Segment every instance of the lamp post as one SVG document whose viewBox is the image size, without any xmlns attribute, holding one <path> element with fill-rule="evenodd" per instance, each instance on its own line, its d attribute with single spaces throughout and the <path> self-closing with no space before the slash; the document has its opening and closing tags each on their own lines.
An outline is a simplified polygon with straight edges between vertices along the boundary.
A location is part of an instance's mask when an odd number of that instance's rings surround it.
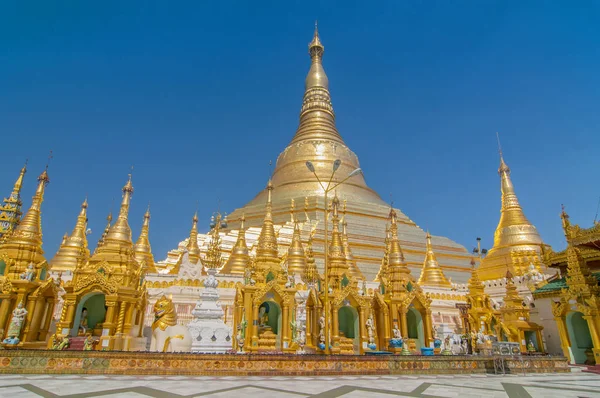
<svg viewBox="0 0 600 398">
<path fill-rule="evenodd" d="M 328 215 L 329 211 L 328 206 L 328 193 L 347 181 L 351 177 L 361 174 L 362 170 L 358 168 L 349 173 L 347 177 L 332 186 L 333 179 L 336 172 L 342 163 L 340 159 L 336 159 L 333 164 L 332 173 L 326 185 L 322 182 L 316 173 L 315 168 L 312 162 L 308 161 L 306 163 L 308 170 L 313 173 L 324 192 L 324 199 L 325 203 L 324 212 L 324 231 L 325 259 L 324 263 L 325 301 L 324 306 L 325 304 L 325 354 L 330 355 L 330 324 L 329 320 L 330 316 L 329 305 L 329 289 L 328 266 L 328 256 L 329 252 L 328 241 Z"/>
</svg>

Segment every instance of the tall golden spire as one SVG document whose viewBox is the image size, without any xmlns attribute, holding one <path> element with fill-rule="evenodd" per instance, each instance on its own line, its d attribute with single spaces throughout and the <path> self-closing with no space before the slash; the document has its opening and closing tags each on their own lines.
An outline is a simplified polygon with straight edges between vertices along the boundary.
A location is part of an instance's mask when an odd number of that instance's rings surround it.
<svg viewBox="0 0 600 398">
<path fill-rule="evenodd" d="M 427 230 L 426 237 L 426 257 L 424 261 L 423 268 L 418 283 L 421 286 L 430 286 L 452 288 L 451 284 L 445 276 L 437 260 L 433 251 L 431 240 L 431 236 Z"/>
<path fill-rule="evenodd" d="M 294 214 L 293 207 L 291 211 L 294 222 L 294 229 L 291 243 L 288 249 L 287 264 L 289 274 L 295 274 L 302 275 L 306 272 L 307 261 L 304 248 L 301 241 L 301 236 L 298 219 Z"/>
<path fill-rule="evenodd" d="M 340 283 L 344 275 L 349 275 L 349 272 L 341 234 L 339 230 L 339 200 L 336 193 L 333 199 L 332 204 L 332 234 L 329 249 L 329 262 L 328 267 L 329 277 L 332 281 L 332 285 L 335 287 L 341 287 Z"/>
<path fill-rule="evenodd" d="M 336 127 L 334 110 L 332 105 L 328 79 L 323 67 L 324 46 L 321 42 L 317 27 L 308 48 L 311 61 L 310 68 L 305 80 L 305 90 L 297 129 L 291 142 L 279 156 L 272 177 L 274 186 L 278 191 L 278 201 L 302 198 L 308 196 L 322 196 L 322 189 L 315 175 L 305 167 L 306 159 L 319 159 L 314 165 L 315 173 L 322 179 L 329 179 L 334 161 L 339 159 L 341 164 L 333 181 L 338 182 L 360 166 L 357 156 L 345 144 Z M 385 205 L 377 193 L 368 187 L 362 175 L 356 175 L 347 183 L 338 187 L 339 193 L 350 200 Z M 263 202 L 267 193 L 263 191 L 248 205 L 257 205 Z"/>
<path fill-rule="evenodd" d="M 238 274 L 243 275 L 248 264 L 249 260 L 249 251 L 245 237 L 245 230 L 244 226 L 245 222 L 245 215 L 242 215 L 240 228 L 236 242 L 228 259 L 225 265 L 221 271 L 218 272 L 221 274 Z"/>
<path fill-rule="evenodd" d="M 515 275 L 521 275 L 528 270 L 530 263 L 536 263 L 535 259 L 539 257 L 543 242 L 535 226 L 531 224 L 524 214 L 519 202 L 510 176 L 511 172 L 503 157 L 502 150 L 498 139 L 499 146 L 500 164 L 498 171 L 501 181 L 501 191 L 502 195 L 501 214 L 499 222 L 494 235 L 494 245 L 482 261 L 479 269 L 480 275 L 484 280 L 497 279 L 504 277 L 507 262 Z M 522 253 L 526 258 L 522 259 L 523 267 L 515 267 L 513 263 L 513 257 L 515 253 Z"/>
<path fill-rule="evenodd" d="M 388 276 L 390 287 L 390 293 L 398 293 L 406 291 L 407 285 L 411 278 L 410 271 L 406 265 L 404 256 L 399 242 L 397 220 L 397 215 L 394 209 L 392 208 L 389 216 L 391 224 L 390 229 L 391 234 L 390 243 L 390 247 L 388 257 Z"/>
<path fill-rule="evenodd" d="M 261 260 L 269 259 L 278 261 L 278 247 L 272 216 L 272 197 L 273 185 L 270 178 L 267 185 L 267 193 L 268 191 L 265 215 L 258 241 L 256 256 L 257 260 L 263 259 Z"/>
<path fill-rule="evenodd" d="M 188 258 L 191 263 L 195 264 L 199 261 L 200 257 L 200 249 L 197 242 L 198 234 L 197 223 L 198 225 L 198 217 L 196 212 L 193 217 L 192 221 L 193 221 L 191 229 L 187 246 L 188 254 Z"/>
<path fill-rule="evenodd" d="M 468 281 L 468 285 L 469 295 L 484 295 L 484 285 L 480 279 L 478 275 L 478 271 L 475 267 L 476 263 L 474 258 L 471 261 L 471 277 Z"/>
<path fill-rule="evenodd" d="M 11 195 L 3 200 L 3 205 L 0 205 L 0 239 L 13 231 L 20 221 L 22 214 L 21 208 L 22 204 L 20 193 L 22 186 L 24 176 L 27 170 L 27 161 L 21 170 L 21 171 L 14 185 Z"/>
<path fill-rule="evenodd" d="M 82 204 L 75 227 L 70 235 L 66 235 L 55 256 L 50 262 L 51 268 L 55 271 L 74 271 L 78 266 L 83 264 L 88 260 L 90 253 L 88 247 L 86 232 L 88 219 L 87 214 L 88 203 L 86 198 Z"/>
<path fill-rule="evenodd" d="M 132 184 L 130 173 L 128 180 L 122 190 L 123 194 L 119 213 L 116 221 L 110 228 L 104 240 L 104 246 L 110 243 L 128 246 L 129 247 L 133 246 L 131 230 L 128 221 L 128 216 L 131 198 L 134 190 Z"/>
<path fill-rule="evenodd" d="M 329 84 L 328 79 L 323 67 L 322 62 L 324 51 L 324 47 L 320 40 L 316 24 L 313 38 L 308 47 L 311 60 L 311 65 L 305 81 L 305 90 L 304 99 L 300 115 L 300 123 L 292 143 L 308 138 L 329 139 L 343 144 L 343 140 L 337 130 L 335 123 L 335 116 L 329 91 Z"/>
<path fill-rule="evenodd" d="M 18 277 L 27 267 L 31 263 L 37 265 L 46 260 L 43 255 L 42 242 L 41 213 L 41 207 L 44 197 L 45 186 L 49 183 L 47 171 L 45 169 L 38 178 L 38 185 L 30 207 L 19 224 L 11 235 L 6 238 L 0 246 L 0 254 L 5 254 L 10 258 L 16 260 L 15 266 L 11 267 L 10 273 Z"/>
<path fill-rule="evenodd" d="M 313 241 L 314 235 L 316 231 L 316 224 L 312 229 L 308 240 L 305 253 L 306 253 L 306 259 L 307 264 L 305 270 L 305 271 L 302 275 L 302 281 L 308 286 L 316 286 L 320 278 L 313 252 Z"/>
<path fill-rule="evenodd" d="M 376 282 L 381 282 L 385 278 L 387 278 L 388 267 L 389 263 L 389 259 L 390 243 L 391 239 L 389 226 L 386 224 L 385 230 L 384 249 L 384 254 L 382 258 L 380 267 L 376 276 L 374 280 Z"/>
<path fill-rule="evenodd" d="M 144 218 L 143 223 L 139 237 L 134 247 L 135 258 L 138 263 L 145 268 L 147 273 L 157 273 L 155 266 L 149 238 L 150 207 L 149 205 L 145 214 L 144 213 Z"/>
<path fill-rule="evenodd" d="M 349 271 L 350 275 L 356 279 L 364 279 L 364 276 L 358 267 L 356 262 L 354 258 L 350 247 L 349 242 L 347 231 L 347 219 L 346 221 L 347 213 L 346 206 L 347 204 L 345 199 L 343 205 L 342 231 L 342 239 L 344 251 L 346 257 L 346 261 Z"/>
</svg>

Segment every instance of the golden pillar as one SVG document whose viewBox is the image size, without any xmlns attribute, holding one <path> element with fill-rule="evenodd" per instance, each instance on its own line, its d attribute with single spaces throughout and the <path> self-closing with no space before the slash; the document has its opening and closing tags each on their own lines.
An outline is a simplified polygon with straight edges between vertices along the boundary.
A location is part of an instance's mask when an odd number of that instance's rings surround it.
<svg viewBox="0 0 600 398">
<path fill-rule="evenodd" d="M 289 314 L 289 308 L 288 304 L 284 303 L 283 305 L 282 324 L 282 329 L 280 332 L 282 335 L 282 343 L 283 341 L 282 348 L 284 349 L 289 348 L 291 339 L 290 337 Z"/>
<path fill-rule="evenodd" d="M 252 350 L 258 350 L 258 327 L 259 321 L 258 317 L 259 311 L 259 305 L 257 304 L 253 304 L 252 313 L 251 323 L 252 327 L 252 332 L 251 347 L 248 347 Z"/>
<path fill-rule="evenodd" d="M 407 338 L 408 340 L 408 330 L 407 317 L 407 313 L 408 311 L 403 308 L 402 308 L 399 313 L 400 320 L 402 333 L 402 336 L 406 342 Z"/>
<path fill-rule="evenodd" d="M 126 334 L 129 334 L 131 330 L 134 323 L 134 312 L 135 308 L 134 303 L 127 303 L 126 302 L 127 306 L 125 317 L 124 328 L 123 332 Z"/>
<path fill-rule="evenodd" d="M 12 308 L 12 299 L 10 294 L 4 294 L 0 296 L 1 303 L 0 306 L 0 329 L 2 329 L 6 332 L 8 328 L 7 322 Z M 2 339 L 5 336 L 0 336 Z"/>
<path fill-rule="evenodd" d="M 430 345 L 433 341 L 432 330 L 432 320 L 431 311 L 425 311 L 424 322 L 424 341 L 425 347 L 430 347 Z"/>
<path fill-rule="evenodd" d="M 117 327 L 117 332 L 118 334 L 122 334 L 124 329 L 125 320 L 125 316 L 128 304 L 127 302 L 121 302 L 119 307 L 119 311 Z"/>
<path fill-rule="evenodd" d="M 364 351 L 363 346 L 364 342 L 368 342 L 368 337 L 366 331 L 366 321 L 365 312 L 363 307 L 359 307 L 359 331 L 360 335 L 359 344 L 359 350 L 360 354 L 364 354 Z"/>
<path fill-rule="evenodd" d="M 339 308 L 333 306 L 330 301 L 329 306 L 332 311 L 328 319 L 332 319 L 333 335 L 332 341 L 333 341 L 332 347 L 333 353 L 339 354 L 340 350 L 339 343 L 340 339 L 339 332 Z M 326 345 L 330 343 L 326 341 Z M 330 336 L 331 339 L 331 333 Z"/>
<path fill-rule="evenodd" d="M 45 341 L 53 318 L 53 314 L 55 305 L 55 299 L 50 299 L 46 301 L 46 306 L 44 320 L 42 326 L 40 330 L 39 339 Z"/>
<path fill-rule="evenodd" d="M 31 299 L 26 302 L 27 303 L 25 307 L 27 311 L 27 316 L 24 324 L 22 330 L 22 339 L 21 339 L 23 342 L 30 341 L 29 336 L 29 334 L 31 327 L 30 328 L 33 318 L 36 301 Z"/>
<path fill-rule="evenodd" d="M 105 304 L 107 308 L 105 317 L 105 321 L 103 324 L 103 329 L 109 329 L 108 336 L 113 335 L 115 327 L 115 309 L 117 305 L 116 298 L 111 298 L 111 300 L 106 299 Z"/>
<path fill-rule="evenodd" d="M 36 341 L 40 330 L 40 327 L 46 304 L 43 297 L 39 297 L 35 302 L 33 317 L 30 326 L 29 332 L 26 341 Z"/>
<path fill-rule="evenodd" d="M 308 305 L 305 307 L 306 309 L 305 333 L 306 345 L 309 347 L 313 347 L 312 335 L 312 331 L 313 319 L 312 320 L 314 310 L 312 305 L 310 306 Z"/>
</svg>

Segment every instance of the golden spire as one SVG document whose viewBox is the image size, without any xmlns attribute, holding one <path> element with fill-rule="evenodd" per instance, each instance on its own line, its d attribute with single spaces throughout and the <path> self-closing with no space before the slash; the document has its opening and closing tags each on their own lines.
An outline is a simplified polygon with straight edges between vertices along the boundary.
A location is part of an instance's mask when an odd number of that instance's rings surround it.
<svg viewBox="0 0 600 398">
<path fill-rule="evenodd" d="M 87 214 L 88 203 L 86 198 L 82 204 L 75 227 L 70 235 L 65 234 L 65 237 L 56 254 L 50 262 L 51 268 L 56 271 L 73 271 L 79 266 L 84 264 L 88 260 L 90 253 L 88 247 L 86 232 L 88 219 Z"/>
<path fill-rule="evenodd" d="M 249 250 L 246 242 L 244 225 L 245 223 L 245 215 L 242 213 L 240 228 L 237 239 L 228 260 L 223 268 L 219 273 L 222 274 L 238 274 L 243 275 L 248 264 L 249 260 Z"/>
<path fill-rule="evenodd" d="M 389 217 L 391 222 L 390 233 L 391 231 L 390 247 L 388 257 L 388 275 L 390 286 L 391 286 L 390 293 L 397 293 L 406 291 L 407 285 L 411 278 L 410 271 L 406 265 L 404 256 L 399 242 L 397 222 L 397 215 L 394 209 L 391 208 Z"/>
<path fill-rule="evenodd" d="M 291 210 L 294 225 L 294 229 L 291 243 L 288 249 L 287 264 L 289 275 L 296 274 L 302 275 L 306 272 L 307 261 L 304 248 L 301 241 L 301 234 L 297 217 L 295 218 L 293 206 Z"/>
<path fill-rule="evenodd" d="M 474 257 L 471 261 L 471 277 L 468 281 L 468 289 L 470 295 L 483 294 L 484 292 L 484 285 L 479 278 L 477 269 L 475 267 L 476 263 Z"/>
<path fill-rule="evenodd" d="M 270 178 L 267 185 L 267 199 L 265 216 L 259 237 L 256 253 L 257 260 L 260 259 L 269 259 L 278 261 L 278 247 L 272 216 L 272 197 L 273 185 Z"/>
<path fill-rule="evenodd" d="M 313 38 L 309 45 L 309 52 L 311 59 L 311 65 L 305 81 L 305 90 L 304 99 L 300 115 L 300 123 L 292 143 L 309 138 L 329 139 L 343 144 L 343 140 L 337 130 L 335 123 L 335 116 L 330 96 L 328 79 L 323 67 L 322 62 L 324 51 L 324 47 L 320 40 L 316 24 Z"/>
<path fill-rule="evenodd" d="M 156 269 L 149 239 L 150 206 L 149 205 L 146 212 L 144 215 L 144 219 L 140 234 L 138 239 L 135 244 L 134 248 L 135 258 L 139 265 L 142 266 L 143 265 L 147 272 L 152 273 L 157 273 Z"/>
<path fill-rule="evenodd" d="M 221 214 L 217 212 L 216 219 L 211 224 L 211 229 L 210 234 L 211 236 L 204 260 L 201 257 L 201 261 L 206 270 L 214 270 L 216 271 L 223 267 L 223 260 L 221 248 L 221 240 L 219 231 L 222 225 L 226 227 L 226 218 L 222 218 Z"/>
<path fill-rule="evenodd" d="M 193 221 L 191 229 L 187 246 L 188 254 L 188 258 L 191 263 L 196 264 L 200 258 L 200 249 L 197 242 L 198 234 L 197 223 L 198 225 L 198 217 L 196 212 L 193 217 L 192 221 Z"/>
<path fill-rule="evenodd" d="M 133 246 L 131 230 L 128 221 L 128 214 L 132 195 L 134 190 L 132 184 L 130 173 L 128 180 L 122 190 L 123 192 L 122 200 L 119 213 L 116 221 L 110 228 L 104 240 L 104 246 L 109 242 L 120 245 L 124 244 L 129 247 Z"/>
<path fill-rule="evenodd" d="M 508 270 L 506 273 L 506 292 L 503 305 L 501 311 L 504 321 L 511 320 L 529 321 L 530 315 L 529 307 L 525 306 L 521 297 L 518 292 L 513 280 L 513 276 Z"/>
<path fill-rule="evenodd" d="M 314 235 L 316 231 L 316 224 L 312 229 L 308 240 L 305 253 L 306 253 L 306 266 L 305 271 L 302 275 L 302 281 L 308 286 L 316 286 L 320 278 L 316 264 L 313 251 L 313 241 Z"/>
<path fill-rule="evenodd" d="M 356 262 L 354 258 L 349 244 L 349 240 L 347 232 L 347 219 L 346 221 L 347 213 L 347 203 L 344 199 L 343 206 L 342 229 L 342 239 L 344 251 L 346 258 L 346 262 L 351 276 L 357 279 L 364 279 L 364 276 L 358 267 Z"/>
<path fill-rule="evenodd" d="M 11 195 L 3 200 L 3 205 L 0 206 L 0 239 L 13 231 L 20 221 L 22 214 L 21 208 L 22 204 L 20 193 L 22 186 L 24 176 L 26 172 L 27 161 L 21 170 L 21 171 L 14 185 Z"/>
<path fill-rule="evenodd" d="M 532 254 L 529 257 L 538 257 L 543 242 L 535 226 L 531 224 L 524 214 L 519 202 L 510 176 L 511 172 L 503 157 L 502 150 L 498 139 L 500 163 L 498 171 L 501 181 L 501 191 L 502 195 L 501 214 L 499 222 L 494 235 L 494 243 L 487 255 L 481 262 L 480 275 L 484 280 L 503 278 L 507 263 L 514 274 L 519 275 L 526 271 L 513 266 L 512 252 L 526 252 Z M 528 258 L 526 262 L 528 266 L 534 259 Z"/>
<path fill-rule="evenodd" d="M 452 286 L 445 276 L 436 258 L 432 248 L 431 236 L 428 230 L 426 236 L 426 257 L 424 261 L 423 268 L 418 283 L 421 286 L 430 286 L 451 288 Z"/>
<path fill-rule="evenodd" d="M 17 276 L 24 272 L 27 267 L 30 263 L 38 264 L 46 260 L 43 256 L 42 241 L 41 214 L 41 207 L 44 197 L 45 188 L 49 181 L 47 170 L 44 170 L 38 178 L 38 185 L 30 207 L 19 224 L 11 235 L 7 237 L 0 245 L 0 253 L 5 253 L 9 258 L 13 258 L 17 261 L 14 267 L 11 267 L 11 273 Z"/>
<path fill-rule="evenodd" d="M 389 225 L 386 224 L 385 230 L 384 249 L 384 254 L 381 263 L 380 268 L 374 280 L 376 282 L 381 282 L 383 278 L 387 278 L 387 276 L 389 261 L 390 241 L 391 239 Z"/>
<path fill-rule="evenodd" d="M 107 224 L 98 242 L 95 250 L 94 251 L 94 255 L 98 250 L 98 249 L 104 245 L 104 243 L 105 239 L 109 232 L 112 220 L 112 210 L 108 215 L 106 219 L 107 220 Z"/>
<path fill-rule="evenodd" d="M 339 216 L 338 212 L 339 206 L 339 200 L 336 193 L 333 199 L 332 204 L 332 234 L 329 249 L 329 262 L 328 266 L 329 278 L 333 279 L 331 284 L 336 287 L 341 287 L 340 283 L 344 275 L 349 276 L 348 267 L 341 234 L 339 230 Z"/>
</svg>

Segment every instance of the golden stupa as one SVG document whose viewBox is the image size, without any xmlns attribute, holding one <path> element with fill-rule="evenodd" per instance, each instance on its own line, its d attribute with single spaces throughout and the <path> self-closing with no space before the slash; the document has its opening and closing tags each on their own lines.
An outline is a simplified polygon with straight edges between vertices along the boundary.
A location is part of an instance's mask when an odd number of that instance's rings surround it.
<svg viewBox="0 0 600 398">
<path fill-rule="evenodd" d="M 478 272 L 481 279 L 488 280 L 504 278 L 508 269 L 512 275 L 520 276 L 529 271 L 531 263 L 536 270 L 542 272 L 546 270 L 541 261 L 541 253 L 543 242 L 535 226 L 527 219 L 519 202 L 510 176 L 511 172 L 503 157 L 502 151 L 500 149 L 500 165 L 498 171 L 501 181 L 501 191 L 502 195 L 500 219 L 494 235 L 494 244 L 482 261 Z"/>
<path fill-rule="evenodd" d="M 322 270 L 324 255 L 324 192 L 315 176 L 307 167 L 306 162 L 311 161 L 320 181 L 329 181 L 335 160 L 342 161 L 332 180 L 334 186 L 360 167 L 358 157 L 345 143 L 336 126 L 328 79 L 322 64 L 324 49 L 316 28 L 313 39 L 309 45 L 311 64 L 305 83 L 305 90 L 298 128 L 290 143 L 278 156 L 272 177 L 273 194 L 272 201 L 272 215 L 274 227 L 282 253 L 288 249 L 296 227 L 289 217 L 290 202 L 305 203 L 305 217 L 301 218 L 299 227 L 303 243 L 307 242 L 312 229 L 317 227 L 313 243 L 314 254 L 318 265 Z M 353 233 L 345 238 L 352 257 L 349 261 L 359 267 L 351 271 L 358 276 L 362 274 L 368 280 L 373 280 L 379 268 L 384 247 L 384 233 L 390 207 L 373 189 L 369 188 L 363 175 L 358 173 L 336 188 L 337 197 L 345 203 L 344 228 Z M 240 219 L 245 218 L 245 243 L 251 249 L 256 244 L 264 216 L 264 204 L 267 198 L 268 191 L 264 188 L 254 199 L 229 215 L 229 228 L 223 232 L 223 253 L 227 258 L 235 245 L 240 232 Z M 418 277 L 426 254 L 425 232 L 397 208 L 399 238 L 404 249 L 407 264 L 414 276 Z M 466 281 L 469 276 L 470 255 L 464 247 L 444 237 L 434 236 L 432 241 L 439 263 L 445 274 L 457 281 Z M 160 273 L 166 273 L 175 266 L 188 241 L 180 242 L 179 249 L 170 252 L 166 261 L 156 265 Z M 205 247 L 206 235 L 200 235 L 200 247 Z M 330 191 L 329 202 L 333 199 L 334 193 Z M 236 268 L 227 265 L 227 271 Z"/>
</svg>

